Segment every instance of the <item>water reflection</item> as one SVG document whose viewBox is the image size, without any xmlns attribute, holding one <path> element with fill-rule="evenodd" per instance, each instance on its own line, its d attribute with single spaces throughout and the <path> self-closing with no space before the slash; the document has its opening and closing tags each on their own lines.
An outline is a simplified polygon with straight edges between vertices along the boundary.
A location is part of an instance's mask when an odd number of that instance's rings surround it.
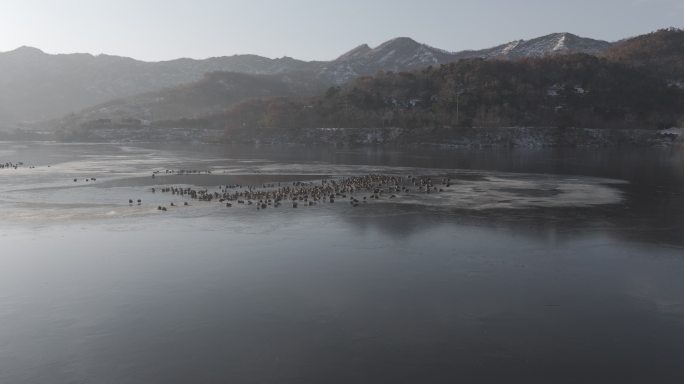
<svg viewBox="0 0 684 384">
<path fill-rule="evenodd" d="M 681 300 L 683 263 L 676 253 L 663 249 L 626 247 L 602 236 L 579 236 L 570 244 L 546 244 L 505 231 L 443 223 L 436 226 L 424 218 L 410 222 L 429 225 L 401 236 L 379 234 L 389 218 L 366 216 L 367 227 L 326 221 L 326 217 L 272 215 L 273 227 L 266 231 L 193 231 L 172 225 L 134 233 L 74 229 L 41 233 L 42 242 L 15 233 L 11 248 L 2 253 L 21 250 L 22 259 L 3 262 L 0 286 L 5 294 L 0 335 L 0 378 L 8 382 L 35 382 L 49 377 L 51 382 L 95 381 L 102 377 L 118 382 L 223 382 L 226 377 L 239 381 L 298 382 L 414 382 L 428 376 L 434 382 L 472 381 L 500 382 L 502 376 L 535 383 L 566 370 L 559 382 L 575 382 L 589 376 L 631 383 L 651 379 L 669 381 L 681 378 L 683 304 Z M 98 253 L 86 252 L 79 244 L 85 233 L 98 247 Z M 31 281 L 25 281 L 26 271 L 32 271 Z"/>
<path fill-rule="evenodd" d="M 18 160 L 36 159 L 36 172 L 0 173 L 0 278 L 0 383 L 222 383 L 226 382 L 331 383 L 578 382 L 684 382 L 684 312 L 683 173 L 680 153 L 489 152 L 341 151 L 226 148 L 189 149 L 37 145 L 27 144 L 22 147 L 0 147 L 0 154 Z M 159 215 L 125 202 L 141 193 L 146 204 L 158 204 L 149 191 L 151 167 L 238 170 L 249 181 L 273 177 L 249 172 L 280 167 L 285 171 L 302 170 L 297 176 L 320 178 L 322 168 L 345 174 L 398 167 L 457 171 L 464 185 L 481 188 L 470 195 L 505 194 L 524 200 L 552 201 L 562 195 L 560 185 L 589 185 L 589 195 L 610 189 L 620 197 L 599 205 L 548 205 L 479 209 L 436 204 L 398 203 L 371 204 L 360 210 L 347 204 L 324 205 L 311 209 L 228 210 L 200 204 Z M 211 186 L 220 175 L 174 178 L 167 182 Z M 86 177 L 83 172 L 110 171 L 93 185 L 71 186 L 73 177 Z M 80 210 L 80 217 L 60 217 L 45 223 L 51 211 L 63 214 Z M 490 188 L 481 184 L 503 176 L 509 182 Z M 5 216 L 13 212 L 36 215 L 31 221 Z M 92 213 L 113 211 L 128 213 L 92 218 Z"/>
</svg>

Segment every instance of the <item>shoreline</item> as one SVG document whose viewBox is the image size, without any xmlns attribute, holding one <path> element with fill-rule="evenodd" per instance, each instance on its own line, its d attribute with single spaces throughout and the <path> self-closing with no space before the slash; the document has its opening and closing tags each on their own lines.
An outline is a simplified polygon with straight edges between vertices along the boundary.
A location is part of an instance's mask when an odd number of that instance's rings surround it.
<svg viewBox="0 0 684 384">
<path fill-rule="evenodd" d="M 86 135 L 63 140 L 53 134 L 44 134 L 40 137 L 12 137 L 1 138 L 5 142 L 105 143 L 112 144 L 189 144 L 280 146 L 295 146 L 364 147 L 392 147 L 396 148 L 435 147 L 446 149 L 511 148 L 529 149 L 560 148 L 669 148 L 684 147 L 684 128 L 673 128 L 657 130 L 641 129 L 529 127 L 468 128 L 420 128 L 412 129 L 386 127 L 382 128 L 307 128 L 294 130 L 280 129 L 267 129 L 231 130 L 218 140 L 218 130 L 214 130 L 210 136 L 201 135 L 177 137 L 173 136 L 159 137 L 156 132 L 143 135 L 136 131 L 134 135 L 126 129 L 117 132 L 92 130 Z"/>
</svg>

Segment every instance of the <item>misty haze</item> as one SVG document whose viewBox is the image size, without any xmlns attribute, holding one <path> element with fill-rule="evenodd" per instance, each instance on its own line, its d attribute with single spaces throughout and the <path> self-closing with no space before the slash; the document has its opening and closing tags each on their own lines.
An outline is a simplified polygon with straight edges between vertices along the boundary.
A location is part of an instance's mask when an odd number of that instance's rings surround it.
<svg viewBox="0 0 684 384">
<path fill-rule="evenodd" d="M 546 2 L 373 2 L 267 1 L 256 4 L 204 0 L 180 5 L 157 0 L 52 4 L 31 0 L 3 5 L 0 14 L 0 384 L 295 383 L 684 383 L 684 148 L 684 5 L 671 0 Z"/>
</svg>

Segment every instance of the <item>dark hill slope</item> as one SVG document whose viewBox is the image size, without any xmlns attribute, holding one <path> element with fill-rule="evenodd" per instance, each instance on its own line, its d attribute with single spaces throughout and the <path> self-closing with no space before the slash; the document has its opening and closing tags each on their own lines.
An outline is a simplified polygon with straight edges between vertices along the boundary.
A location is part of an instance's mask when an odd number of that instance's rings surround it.
<svg viewBox="0 0 684 384">
<path fill-rule="evenodd" d="M 626 63 L 634 66 L 651 68 L 661 74 L 673 80 L 684 81 L 684 30 L 680 29 L 671 28 L 661 30 L 648 34 L 621 41 L 606 51 L 605 56 L 611 60 Z"/>
<path fill-rule="evenodd" d="M 669 87 L 666 82 L 647 71 L 587 55 L 578 54 L 511 61 L 465 60 L 436 68 L 404 73 L 382 73 L 372 77 L 360 78 L 342 87 L 331 87 L 324 95 L 305 101 L 290 99 L 261 100 L 241 104 L 231 109 L 229 113 L 215 116 L 214 120 L 226 125 L 228 134 L 233 130 L 269 128 L 294 130 L 305 127 L 400 127 L 410 129 L 426 127 L 453 127 L 541 126 L 609 128 L 662 128 L 676 125 L 684 113 L 684 92 L 674 87 Z"/>
<path fill-rule="evenodd" d="M 153 122 L 186 118 L 192 119 L 218 113 L 237 103 L 254 98 L 269 98 L 281 96 L 312 96 L 324 90 L 325 86 L 311 78 L 309 74 L 293 73 L 270 75 L 258 75 L 228 72 L 213 72 L 207 74 L 199 81 L 131 97 L 116 100 L 90 108 L 64 119 L 60 125 L 76 125 L 88 121 L 103 119 L 116 121 L 131 119 Z"/>
</svg>

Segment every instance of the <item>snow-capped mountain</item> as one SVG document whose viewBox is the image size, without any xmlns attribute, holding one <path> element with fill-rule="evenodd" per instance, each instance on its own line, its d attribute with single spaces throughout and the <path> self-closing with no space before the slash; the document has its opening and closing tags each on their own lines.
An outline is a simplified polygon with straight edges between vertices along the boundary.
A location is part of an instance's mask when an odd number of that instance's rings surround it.
<svg viewBox="0 0 684 384">
<path fill-rule="evenodd" d="M 323 64 L 318 73 L 319 77 L 328 81 L 340 84 L 359 76 L 371 75 L 380 70 L 391 71 L 398 71 L 443 64 L 466 58 L 503 59 L 514 59 L 528 57 L 539 57 L 552 54 L 569 54 L 576 53 L 599 54 L 604 52 L 613 45 L 609 42 L 580 37 L 569 33 L 556 33 L 529 40 L 518 40 L 487 49 L 471 51 L 450 52 L 419 43 L 409 38 L 397 38 L 386 42 L 373 49 L 366 44 L 360 46 L 344 54 L 335 60 Z"/>
<path fill-rule="evenodd" d="M 118 56 L 82 54 L 47 54 L 36 48 L 22 47 L 10 52 L 0 53 L 0 128 L 20 122 L 32 122 L 52 119 L 115 99 L 198 81 L 208 72 L 223 71 L 262 75 L 290 73 L 304 73 L 313 81 L 326 84 L 341 84 L 359 76 L 372 75 L 379 71 L 401 71 L 442 64 L 473 57 L 508 59 L 524 57 L 581 52 L 596 54 L 606 50 L 612 43 L 583 38 L 567 33 L 558 33 L 527 41 L 518 41 L 479 51 L 449 52 L 420 43 L 405 37 L 393 39 L 373 48 L 363 44 L 331 61 L 323 62 L 307 62 L 287 57 L 272 59 L 255 55 L 239 55 L 209 58 L 204 60 L 182 59 L 160 62 L 145 62 Z"/>
<path fill-rule="evenodd" d="M 454 54 L 417 42 L 410 38 L 400 37 L 386 42 L 375 48 L 371 48 L 366 44 L 360 46 L 323 65 L 318 74 L 319 77 L 334 83 L 343 83 L 358 76 L 373 74 L 380 70 L 389 71 L 398 71 L 450 62 L 457 59 Z"/>
<path fill-rule="evenodd" d="M 474 51 L 464 51 L 455 54 L 459 58 L 472 58 L 476 57 L 490 59 L 512 59 L 528 57 L 540 57 L 552 54 L 570 54 L 574 53 L 601 54 L 611 47 L 612 43 L 600 40 L 585 38 L 569 33 L 556 33 L 529 40 L 516 40 L 511 42 L 487 49 Z"/>
</svg>

